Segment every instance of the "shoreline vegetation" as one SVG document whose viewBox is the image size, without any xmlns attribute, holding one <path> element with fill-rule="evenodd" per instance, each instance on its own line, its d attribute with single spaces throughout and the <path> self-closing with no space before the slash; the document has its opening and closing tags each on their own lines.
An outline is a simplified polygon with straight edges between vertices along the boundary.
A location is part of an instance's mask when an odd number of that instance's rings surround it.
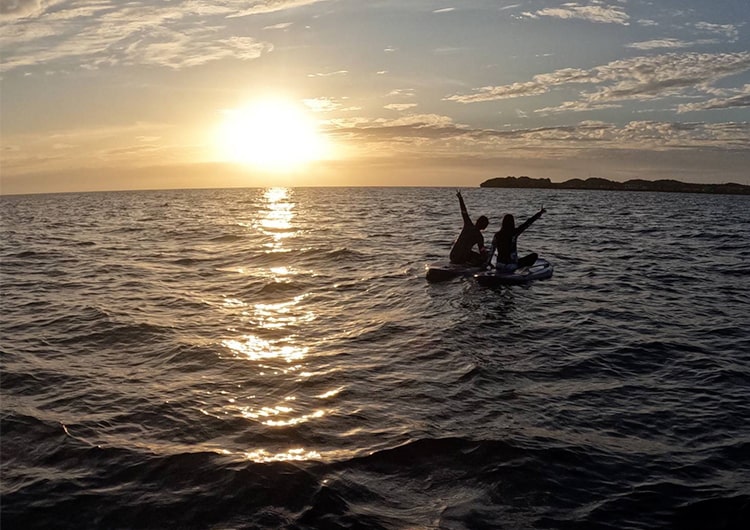
<svg viewBox="0 0 750 530">
<path fill-rule="evenodd" d="M 623 182 L 611 181 L 607 179 L 595 177 L 584 179 L 576 178 L 561 182 L 553 182 L 548 178 L 537 178 L 508 176 L 492 178 L 481 183 L 479 187 L 494 188 L 524 188 L 576 190 L 638 191 L 719 194 L 750 195 L 750 186 L 735 183 L 713 184 L 703 184 L 687 183 L 674 180 L 660 180 L 652 181 L 640 179 L 634 179 Z"/>
</svg>

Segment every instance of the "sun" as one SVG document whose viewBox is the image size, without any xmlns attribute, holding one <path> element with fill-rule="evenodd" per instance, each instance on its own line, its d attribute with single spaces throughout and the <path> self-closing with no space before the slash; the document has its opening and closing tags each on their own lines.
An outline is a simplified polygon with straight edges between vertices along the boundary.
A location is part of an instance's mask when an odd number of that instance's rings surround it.
<svg viewBox="0 0 750 530">
<path fill-rule="evenodd" d="M 224 119 L 219 128 L 216 140 L 220 155 L 223 160 L 247 165 L 268 171 L 283 172 L 299 169 L 309 163 L 325 158 L 328 154 L 329 148 L 327 140 L 305 108 L 289 100 L 274 98 L 258 100 L 241 107 L 224 111 Z"/>
</svg>

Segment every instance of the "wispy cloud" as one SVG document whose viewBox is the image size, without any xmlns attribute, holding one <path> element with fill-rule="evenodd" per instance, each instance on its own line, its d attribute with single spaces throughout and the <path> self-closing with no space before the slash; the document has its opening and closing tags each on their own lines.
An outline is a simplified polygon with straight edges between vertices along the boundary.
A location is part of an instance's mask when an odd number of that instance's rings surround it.
<svg viewBox="0 0 750 530">
<path fill-rule="evenodd" d="M 590 101 L 599 101 L 662 97 L 675 94 L 687 88 L 701 89 L 701 85 L 711 84 L 726 77 L 750 70 L 750 52 L 712 54 L 704 53 L 665 54 L 661 55 L 639 57 L 610 62 L 606 65 L 594 69 L 596 77 L 604 83 L 612 83 L 591 96 Z"/>
<path fill-rule="evenodd" d="M 501 147 L 505 150 L 535 150 L 542 146 L 548 151 L 560 149 L 564 156 L 574 156 L 577 151 L 594 147 L 624 150 L 681 150 L 689 148 L 708 148 L 716 150 L 750 149 L 750 123 L 731 122 L 718 124 L 695 122 L 688 123 L 651 121 L 631 121 L 621 125 L 599 121 L 582 121 L 575 125 L 509 129 L 505 130 L 481 129 L 455 123 L 449 117 L 429 114 L 401 116 L 397 119 L 359 120 L 341 124 L 336 133 L 365 142 L 372 142 L 379 144 L 392 142 L 403 150 L 410 146 L 417 147 L 424 153 L 438 153 L 445 149 L 454 149 L 460 146 L 463 152 L 478 156 L 494 153 Z"/>
<path fill-rule="evenodd" d="M 385 109 L 399 111 L 404 111 L 418 106 L 418 103 L 395 103 L 389 104 L 384 106 Z"/>
<path fill-rule="evenodd" d="M 329 0 L 249 0 L 226 0 L 217 3 L 232 11 L 228 17 L 240 17 L 261 14 L 266 14 L 305 6 L 323 2 Z M 213 3 L 206 0 L 207 5 Z"/>
<path fill-rule="evenodd" d="M 290 22 L 286 22 L 284 23 L 280 23 L 272 25 L 266 26 L 262 29 L 267 30 L 284 30 L 289 28 L 294 24 Z"/>
<path fill-rule="evenodd" d="M 723 78 L 750 70 L 750 52 L 713 54 L 687 53 L 674 53 L 637 57 L 615 61 L 589 70 L 567 69 L 534 76 L 531 81 L 475 89 L 474 93 L 448 96 L 445 100 L 463 103 L 473 103 L 544 94 L 559 86 L 577 84 L 589 84 L 598 86 L 594 92 L 582 92 L 579 100 L 566 102 L 557 107 L 547 107 L 537 112 L 557 112 L 590 110 L 610 107 L 626 100 L 645 100 L 684 95 L 690 90 L 692 95 L 709 94 L 712 85 Z"/>
<path fill-rule="evenodd" d="M 694 27 L 698 30 L 702 32 L 721 35 L 733 42 L 737 40 L 739 33 L 738 27 L 733 24 L 717 24 L 706 22 L 699 22 L 694 24 Z"/>
<path fill-rule="evenodd" d="M 472 103 L 538 95 L 546 93 L 554 86 L 576 83 L 595 83 L 599 81 L 589 71 L 569 68 L 555 71 L 548 74 L 540 74 L 533 77 L 531 81 L 514 83 L 507 85 L 483 87 L 475 90 L 474 94 L 448 96 L 444 100 L 462 103 Z"/>
<path fill-rule="evenodd" d="M 661 39 L 656 39 L 632 43 L 628 44 L 627 47 L 641 50 L 664 49 L 674 49 L 685 48 L 693 46 L 696 43 L 688 42 L 672 38 L 663 38 Z"/>
<path fill-rule="evenodd" d="M 322 98 L 306 99 L 303 102 L 308 108 L 314 112 L 350 111 L 361 110 L 359 107 L 349 105 L 346 97 L 339 98 L 321 97 Z"/>
<path fill-rule="evenodd" d="M 628 25 L 630 17 L 621 6 L 607 5 L 598 2 L 590 5 L 583 5 L 576 3 L 566 3 L 556 8 L 546 8 L 533 12 L 526 12 L 522 14 L 526 17 L 531 18 L 548 17 L 564 19 L 579 19 L 597 23 L 611 23 L 624 25 Z"/>
<path fill-rule="evenodd" d="M 337 71 L 325 72 L 321 72 L 311 73 L 306 76 L 312 78 L 315 77 L 323 77 L 346 76 L 349 72 L 346 70 L 338 70 Z"/>
<path fill-rule="evenodd" d="M 718 109 L 746 108 L 750 107 L 750 84 L 746 84 L 743 88 L 737 91 L 732 95 L 721 97 L 712 98 L 705 101 L 679 105 L 677 109 L 679 113 Z"/>
<path fill-rule="evenodd" d="M 146 154 L 161 150 L 171 149 L 164 146 L 156 146 L 155 141 L 175 132 L 174 126 L 165 124 L 149 122 L 139 122 L 122 126 L 107 126 L 91 128 L 72 128 L 48 131 L 43 134 L 26 133 L 6 135 L 3 139 L 3 168 L 11 171 L 15 168 L 23 168 L 42 171 L 59 160 L 67 160 L 70 164 L 74 161 L 82 166 L 104 163 L 121 162 L 123 158 L 114 155 L 139 152 L 142 159 Z"/>
<path fill-rule="evenodd" d="M 139 1 L 121 3 L 111 0 L 88 2 L 73 0 L 53 0 L 46 2 L 27 0 L 0 0 L 0 48 L 4 49 L 0 71 L 6 72 L 19 68 L 43 65 L 50 67 L 82 67 L 95 68 L 107 65 L 149 64 L 175 68 L 190 67 L 229 57 L 245 60 L 254 59 L 273 49 L 272 45 L 242 33 L 232 34 L 227 27 L 226 18 L 272 12 L 301 7 L 326 0 L 272 0 L 256 1 L 226 0 L 215 2 L 204 0 L 186 0 L 155 5 Z M 289 25 L 276 25 L 277 30 Z"/>
<path fill-rule="evenodd" d="M 43 10 L 40 0 L 0 0 L 0 20 L 7 19 L 15 19 L 40 14 Z"/>
<path fill-rule="evenodd" d="M 411 88 L 398 88 L 390 91 L 386 96 L 389 97 L 414 97 L 416 94 L 415 90 Z"/>
</svg>

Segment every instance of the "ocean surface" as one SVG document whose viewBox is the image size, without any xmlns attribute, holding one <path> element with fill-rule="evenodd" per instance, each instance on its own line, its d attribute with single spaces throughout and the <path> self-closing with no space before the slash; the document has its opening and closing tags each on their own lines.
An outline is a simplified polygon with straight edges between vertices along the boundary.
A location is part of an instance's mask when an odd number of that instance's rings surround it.
<svg viewBox="0 0 750 530">
<path fill-rule="evenodd" d="M 446 258 L 462 223 L 454 190 L 445 188 L 273 188 L 8 196 L 0 197 L 1 529 L 39 528 L 334 529 L 747 529 L 750 518 L 750 197 L 688 194 L 488 189 L 463 189 L 471 216 L 489 215 L 488 242 L 507 211 L 524 220 L 543 205 L 549 212 L 520 237 L 519 252 L 535 251 L 555 265 L 553 277 L 524 286 L 483 288 L 470 278 L 434 284 L 425 281 L 425 264 Z"/>
</svg>

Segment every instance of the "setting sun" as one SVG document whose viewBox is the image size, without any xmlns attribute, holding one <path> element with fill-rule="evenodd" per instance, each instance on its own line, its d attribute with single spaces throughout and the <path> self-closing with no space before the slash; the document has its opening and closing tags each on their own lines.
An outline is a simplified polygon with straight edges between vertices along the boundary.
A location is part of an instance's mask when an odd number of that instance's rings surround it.
<svg viewBox="0 0 750 530">
<path fill-rule="evenodd" d="M 217 136 L 218 149 L 223 160 L 250 165 L 269 171 L 288 171 L 323 158 L 327 155 L 328 147 L 325 137 L 318 129 L 315 122 L 303 108 L 289 101 L 280 99 L 263 99 L 240 108 L 227 110 Z"/>
</svg>

